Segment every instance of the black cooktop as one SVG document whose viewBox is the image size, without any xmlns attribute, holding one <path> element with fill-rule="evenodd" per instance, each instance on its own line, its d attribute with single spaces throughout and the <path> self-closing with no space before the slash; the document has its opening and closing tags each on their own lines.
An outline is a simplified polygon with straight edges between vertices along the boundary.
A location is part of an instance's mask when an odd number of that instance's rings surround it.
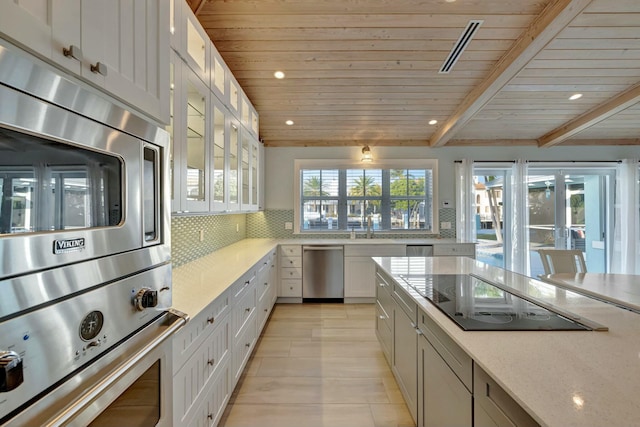
<svg viewBox="0 0 640 427">
<path fill-rule="evenodd" d="M 458 324 L 462 329 L 470 331 L 515 331 L 592 330 L 587 327 L 536 304 L 519 297 L 477 277 L 467 275 L 439 274 L 427 275 L 399 275 L 402 279 L 421 295 L 430 301 L 445 314 Z"/>
</svg>

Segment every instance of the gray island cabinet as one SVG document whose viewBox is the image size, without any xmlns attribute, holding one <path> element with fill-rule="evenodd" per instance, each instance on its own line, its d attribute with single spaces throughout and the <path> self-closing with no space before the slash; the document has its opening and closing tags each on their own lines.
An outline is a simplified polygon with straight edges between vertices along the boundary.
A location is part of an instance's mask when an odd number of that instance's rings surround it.
<svg viewBox="0 0 640 427">
<path fill-rule="evenodd" d="M 487 374 L 472 359 L 429 315 L 419 308 L 414 295 L 378 264 L 376 271 L 377 336 L 408 407 L 418 427 L 471 426 L 480 427 L 499 426 L 539 426 L 537 422 L 530 416 Z M 398 259 L 398 265 L 403 263 Z"/>
</svg>

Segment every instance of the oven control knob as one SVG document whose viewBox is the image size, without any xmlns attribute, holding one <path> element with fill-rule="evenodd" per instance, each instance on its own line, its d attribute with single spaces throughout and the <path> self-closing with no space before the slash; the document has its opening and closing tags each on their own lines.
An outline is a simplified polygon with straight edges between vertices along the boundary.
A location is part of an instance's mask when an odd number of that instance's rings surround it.
<svg viewBox="0 0 640 427">
<path fill-rule="evenodd" d="M 10 351 L 0 351 L 0 392 L 7 392 L 12 390 L 19 386 L 23 381 L 23 363 L 21 357 L 16 352 Z"/>
<path fill-rule="evenodd" d="M 157 307 L 158 303 L 158 291 L 147 288 L 141 288 L 137 293 L 134 298 L 133 303 L 137 310 L 142 311 L 147 308 Z"/>
</svg>

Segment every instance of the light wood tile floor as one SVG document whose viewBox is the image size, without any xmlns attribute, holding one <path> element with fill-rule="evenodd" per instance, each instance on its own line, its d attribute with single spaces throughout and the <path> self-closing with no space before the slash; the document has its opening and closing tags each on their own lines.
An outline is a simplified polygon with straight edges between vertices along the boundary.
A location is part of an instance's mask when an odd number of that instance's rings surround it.
<svg viewBox="0 0 640 427">
<path fill-rule="evenodd" d="M 239 383 L 234 391 L 220 423 L 223 427 L 415 427 L 375 335 L 375 310 L 373 304 L 277 304 Z"/>
</svg>

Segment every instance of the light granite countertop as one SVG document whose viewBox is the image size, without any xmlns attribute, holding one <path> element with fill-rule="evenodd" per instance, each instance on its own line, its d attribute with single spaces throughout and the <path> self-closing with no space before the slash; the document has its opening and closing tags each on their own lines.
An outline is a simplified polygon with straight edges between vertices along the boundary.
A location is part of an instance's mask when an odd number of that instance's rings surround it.
<svg viewBox="0 0 640 427">
<path fill-rule="evenodd" d="M 572 427 L 601 426 L 629 426 L 640 425 L 640 406 L 636 403 L 640 392 L 640 314 L 616 307 L 528 277 L 520 275 L 467 258 L 446 257 L 442 258 L 375 258 L 376 262 L 393 276 L 410 273 L 418 274 L 422 271 L 444 274 L 461 274 L 474 273 L 560 308 L 607 326 L 609 332 L 581 331 L 476 331 L 464 331 L 433 305 L 398 278 L 398 283 L 412 295 L 420 308 L 429 316 L 538 422 L 544 426 Z"/>
<path fill-rule="evenodd" d="M 221 294 L 272 249 L 281 244 L 306 245 L 335 245 L 422 244 L 439 244 L 462 243 L 453 239 L 386 239 L 382 238 L 364 239 L 326 239 L 300 238 L 298 239 L 245 239 L 214 252 L 206 256 L 180 266 L 173 269 L 172 277 L 173 281 L 172 300 L 173 307 L 188 314 L 192 317 L 201 312 L 207 305 Z"/>
</svg>

